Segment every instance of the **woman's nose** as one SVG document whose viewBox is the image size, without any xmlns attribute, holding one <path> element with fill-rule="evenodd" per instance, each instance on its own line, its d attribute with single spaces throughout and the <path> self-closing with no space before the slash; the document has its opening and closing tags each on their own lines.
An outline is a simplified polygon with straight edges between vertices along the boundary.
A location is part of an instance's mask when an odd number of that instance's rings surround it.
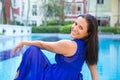
<svg viewBox="0 0 120 80">
<path fill-rule="evenodd" d="M 77 26 L 73 26 L 72 29 L 73 31 L 77 30 Z"/>
</svg>

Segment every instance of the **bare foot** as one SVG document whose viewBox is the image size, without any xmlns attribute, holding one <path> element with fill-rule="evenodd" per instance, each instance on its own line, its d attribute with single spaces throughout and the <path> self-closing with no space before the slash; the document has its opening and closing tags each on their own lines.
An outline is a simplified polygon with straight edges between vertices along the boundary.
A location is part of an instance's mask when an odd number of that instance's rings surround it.
<svg viewBox="0 0 120 80">
<path fill-rule="evenodd" d="M 15 79 L 18 78 L 19 74 L 19 72 L 18 70 L 15 76 Z"/>
</svg>

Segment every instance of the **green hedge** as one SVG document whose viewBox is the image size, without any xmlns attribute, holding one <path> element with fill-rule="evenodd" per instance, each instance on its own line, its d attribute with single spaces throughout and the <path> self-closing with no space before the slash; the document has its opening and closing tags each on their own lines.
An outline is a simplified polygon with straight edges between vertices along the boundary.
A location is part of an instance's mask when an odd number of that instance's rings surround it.
<svg viewBox="0 0 120 80">
<path fill-rule="evenodd" d="M 120 34 L 120 27 L 99 27 L 99 32 L 109 33 Z"/>
<path fill-rule="evenodd" d="M 61 27 L 57 26 L 51 26 L 43 27 L 45 26 L 41 26 L 37 27 L 32 27 L 32 33 L 59 33 L 59 28 Z"/>
<path fill-rule="evenodd" d="M 46 26 L 48 27 L 40 26 L 39 27 L 33 26 L 32 29 L 32 33 L 63 33 L 67 34 L 70 33 L 72 24 L 68 24 L 70 25 L 60 26 Z"/>
<path fill-rule="evenodd" d="M 62 25 L 68 25 L 74 23 L 71 21 L 62 21 L 64 22 L 56 21 L 48 21 L 47 24 L 47 26 L 51 26 Z"/>
<path fill-rule="evenodd" d="M 69 25 L 60 26 L 62 27 L 58 26 L 48 26 L 46 27 L 42 26 L 36 27 L 32 27 L 32 33 L 58 33 L 69 34 L 70 33 L 72 24 L 67 24 Z M 109 33 L 120 34 L 120 27 L 99 27 L 99 32 L 105 33 Z M 1 33 L 0 35 L 2 35 Z"/>
<path fill-rule="evenodd" d="M 99 27 L 99 32 L 108 33 L 120 34 L 120 27 Z M 60 28 L 60 33 L 68 33 L 66 34 L 70 33 L 72 24 L 67 25 L 63 26 Z"/>
<path fill-rule="evenodd" d="M 48 21 L 47 24 L 48 26 L 52 26 L 60 24 L 57 22 L 59 21 Z"/>
<path fill-rule="evenodd" d="M 63 25 L 66 25 L 73 24 L 73 21 L 65 21 L 64 20 Z"/>
<path fill-rule="evenodd" d="M 63 26 L 60 28 L 60 33 L 64 33 L 69 34 L 70 33 L 72 24 L 67 25 Z"/>
</svg>

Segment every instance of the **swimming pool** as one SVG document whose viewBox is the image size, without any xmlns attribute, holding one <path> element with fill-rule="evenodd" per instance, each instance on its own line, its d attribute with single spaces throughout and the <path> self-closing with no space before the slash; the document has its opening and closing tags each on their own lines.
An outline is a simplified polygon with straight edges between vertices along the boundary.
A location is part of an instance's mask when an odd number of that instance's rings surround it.
<svg viewBox="0 0 120 80">
<path fill-rule="evenodd" d="M 39 35 L 39 34 L 37 35 L 26 36 L 16 37 L 3 37 L 1 38 L 0 36 L 0 80 L 13 80 L 14 76 L 16 72 L 16 70 L 21 60 L 22 54 L 19 54 L 13 57 L 11 57 L 9 53 L 10 53 L 11 49 L 19 42 L 23 40 L 37 40 L 52 41 L 56 41 L 60 39 L 70 39 L 70 36 L 68 35 L 62 34 L 64 35 L 60 34 L 43 34 Z M 119 61 L 120 57 L 120 42 L 119 40 L 115 41 L 117 40 L 113 40 L 101 38 L 99 40 L 99 61 L 97 67 L 99 76 L 99 80 L 119 80 L 120 78 L 120 59 Z M 84 78 L 84 80 L 91 80 L 91 78 L 90 73 L 88 68 L 85 63 L 82 71 Z M 53 54 L 50 52 L 43 50 L 43 52 L 44 52 L 47 57 L 48 55 L 48 57 L 53 64 L 54 60 L 54 54 Z"/>
</svg>

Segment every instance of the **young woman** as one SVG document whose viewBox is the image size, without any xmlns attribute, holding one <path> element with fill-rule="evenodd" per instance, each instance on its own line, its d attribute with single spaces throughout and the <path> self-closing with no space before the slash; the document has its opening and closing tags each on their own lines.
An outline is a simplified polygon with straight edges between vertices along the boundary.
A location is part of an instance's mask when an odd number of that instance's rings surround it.
<svg viewBox="0 0 120 80">
<path fill-rule="evenodd" d="M 21 42 L 14 48 L 13 53 L 20 49 L 21 50 L 24 45 L 29 46 L 30 46 L 25 52 L 23 55 L 23 57 L 20 65 L 18 68 L 15 80 L 83 80 L 83 77 L 81 73 L 82 67 L 84 62 L 86 61 L 90 70 L 92 78 L 92 80 L 98 80 L 98 76 L 96 66 L 98 59 L 98 27 L 96 19 L 91 15 L 90 14 L 86 14 L 84 15 L 80 15 L 74 22 L 72 26 L 71 32 L 70 34 L 72 38 L 72 40 L 62 40 L 54 42 L 35 41 L 23 41 Z M 56 63 L 52 64 L 51 64 L 47 58 L 41 50 L 42 49 L 47 50 L 57 54 L 55 56 Z"/>
</svg>

